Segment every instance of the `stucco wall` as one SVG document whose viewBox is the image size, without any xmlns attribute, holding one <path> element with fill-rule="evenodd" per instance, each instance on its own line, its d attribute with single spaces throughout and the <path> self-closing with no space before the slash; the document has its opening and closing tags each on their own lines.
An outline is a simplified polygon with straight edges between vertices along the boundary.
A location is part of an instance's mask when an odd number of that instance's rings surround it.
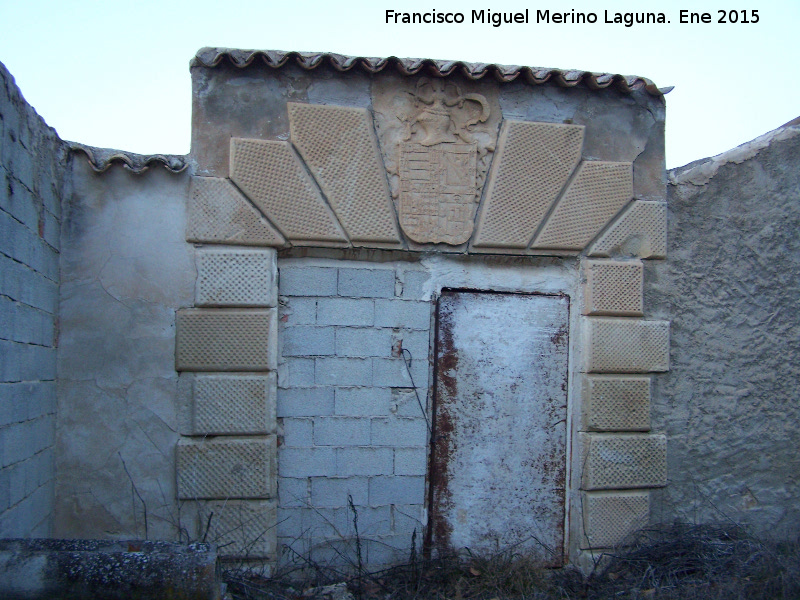
<svg viewBox="0 0 800 600">
<path fill-rule="evenodd" d="M 671 370 L 656 380 L 653 397 L 653 423 L 667 433 L 669 485 L 653 499 L 652 519 L 700 522 L 734 520 L 761 534 L 792 539 L 800 527 L 800 394 L 797 383 L 800 372 L 800 176 L 800 126 L 779 129 L 730 152 L 670 171 L 669 200 L 669 261 L 649 265 L 646 271 L 646 305 L 652 307 L 656 316 L 672 317 Z"/>
<path fill-rule="evenodd" d="M 54 468 L 54 438 L 56 415 L 56 348 L 58 337 L 57 312 L 59 292 L 60 205 L 67 155 L 63 142 L 24 99 L 8 71 L 0 63 L 0 537 L 47 536 L 52 533 Z"/>
<path fill-rule="evenodd" d="M 184 242 L 185 211 L 188 177 L 153 168 L 140 176 L 118 166 L 98 175 L 82 157 L 75 158 L 71 171 L 73 190 L 64 205 L 65 223 L 62 234 L 58 401 L 56 515 L 54 534 L 58 537 L 178 539 L 178 525 L 175 477 L 175 446 L 178 439 L 179 421 L 177 399 L 178 376 L 174 361 L 176 309 L 192 304 L 196 274 L 192 247 Z"/>
</svg>

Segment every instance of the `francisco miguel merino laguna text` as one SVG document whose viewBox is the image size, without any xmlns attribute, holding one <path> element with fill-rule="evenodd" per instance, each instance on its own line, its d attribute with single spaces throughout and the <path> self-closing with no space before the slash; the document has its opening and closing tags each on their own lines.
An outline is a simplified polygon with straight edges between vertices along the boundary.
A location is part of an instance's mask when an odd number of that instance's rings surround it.
<svg viewBox="0 0 800 600">
<path fill-rule="evenodd" d="M 403 12 L 387 9 L 385 13 L 385 24 L 437 24 L 441 23 L 454 24 L 460 24 L 465 22 L 464 12 L 439 12 L 434 9 L 428 12 Z M 559 12 L 536 9 L 535 23 L 578 24 L 593 24 L 598 22 L 598 15 L 593 12 L 580 12 L 573 10 L 565 12 Z M 522 12 L 500 12 L 488 10 L 471 10 L 471 23 L 486 23 L 498 28 L 503 24 L 520 23 L 529 24 L 529 8 Z M 604 23 L 615 24 L 622 24 L 626 27 L 630 27 L 635 24 L 656 23 L 664 23 L 668 22 L 664 13 L 660 12 L 629 12 L 621 13 L 604 10 Z"/>
</svg>

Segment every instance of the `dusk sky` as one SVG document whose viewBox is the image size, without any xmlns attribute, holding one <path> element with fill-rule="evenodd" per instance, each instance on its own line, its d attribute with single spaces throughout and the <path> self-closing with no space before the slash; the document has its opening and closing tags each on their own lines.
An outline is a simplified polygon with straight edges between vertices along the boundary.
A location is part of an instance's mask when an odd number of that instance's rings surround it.
<svg viewBox="0 0 800 600">
<path fill-rule="evenodd" d="M 674 167 L 730 149 L 800 116 L 800 79 L 797 74 L 800 57 L 800 2 L 796 0 L 761 1 L 748 6 L 706 1 L 578 1 L 568 4 L 509 0 L 497 3 L 439 1 L 307 2 L 242 1 L 225 4 L 208 0 L 117 3 L 93 1 L 0 0 L 0 59 L 15 78 L 25 97 L 64 139 L 141 153 L 185 153 L 189 152 L 191 97 L 189 59 L 203 46 L 331 52 L 365 56 L 421 57 L 640 75 L 653 80 L 659 87 L 676 86 L 667 97 L 667 167 Z M 386 11 L 464 14 L 463 24 L 386 24 Z M 528 8 L 529 22 L 500 25 L 470 23 L 472 11 L 521 12 Z M 626 12 L 663 14 L 668 23 L 632 24 L 604 22 Z M 597 23 L 552 23 L 553 11 L 595 13 Z M 680 23 L 680 9 L 709 14 L 710 23 Z M 537 11 L 550 10 L 551 23 L 536 23 Z"/>
</svg>

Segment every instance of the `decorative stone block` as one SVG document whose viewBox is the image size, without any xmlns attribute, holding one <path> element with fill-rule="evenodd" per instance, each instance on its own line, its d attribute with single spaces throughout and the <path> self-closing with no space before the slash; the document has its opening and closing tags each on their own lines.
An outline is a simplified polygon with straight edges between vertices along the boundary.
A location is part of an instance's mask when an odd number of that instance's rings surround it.
<svg viewBox="0 0 800 600">
<path fill-rule="evenodd" d="M 643 201 L 636 201 L 603 233 L 590 249 L 589 256 L 603 256 L 622 255 L 635 256 L 641 258 L 666 258 L 667 220 L 667 205 L 661 202 Z"/>
<path fill-rule="evenodd" d="M 275 496 L 276 480 L 276 435 L 257 438 L 220 438 L 209 440 L 180 440 L 177 449 L 177 480 L 178 498 L 185 499 L 270 498 Z"/>
<path fill-rule="evenodd" d="M 630 535 L 648 524 L 650 499 L 648 491 L 628 492 L 588 492 L 583 494 L 583 508 L 584 538 L 580 547 L 584 549 L 613 548 L 623 544 Z"/>
<path fill-rule="evenodd" d="M 188 217 L 186 237 L 188 242 L 275 246 L 282 246 L 286 243 L 283 237 L 236 188 L 228 179 L 204 177 L 192 177 L 188 205 Z"/>
<path fill-rule="evenodd" d="M 204 248 L 197 251 L 196 260 L 198 275 L 196 285 L 195 305 L 200 306 L 277 306 L 276 259 L 274 250 Z"/>
<path fill-rule="evenodd" d="M 194 377 L 193 389 L 192 434 L 199 435 L 265 434 L 274 432 L 276 427 L 276 373 L 270 373 L 266 375 L 255 375 L 199 374 Z"/>
<path fill-rule="evenodd" d="M 366 109 L 360 108 L 294 103 L 290 102 L 288 108 L 292 141 L 307 164 L 351 240 L 361 243 L 400 246 L 400 238 L 385 172 L 371 120 L 371 115 Z"/>
<path fill-rule="evenodd" d="M 236 184 L 275 225 L 286 238 L 299 245 L 327 245 L 344 246 L 348 245 L 346 237 L 335 217 L 289 144 L 285 142 L 231 138 L 231 178 Z"/>
<path fill-rule="evenodd" d="M 478 221 L 474 244 L 477 249 L 485 247 L 527 248 L 537 228 L 580 160 L 584 131 L 583 126 L 515 121 L 505 121 L 500 134 L 497 153 L 490 173 L 486 197 Z"/>
<path fill-rule="evenodd" d="M 583 490 L 624 489 L 662 487 L 666 485 L 666 436 L 656 434 L 630 434 L 624 435 L 602 434 L 581 434 L 582 456 L 581 464 L 583 469 L 582 486 Z"/>
<path fill-rule="evenodd" d="M 620 210 L 633 198 L 633 187 L 632 164 L 623 162 L 598 162 L 582 162 L 578 171 L 533 244 L 532 248 L 547 248 L 571 250 L 582 250 Z"/>
<path fill-rule="evenodd" d="M 587 371 L 595 373 L 636 373 L 661 372 L 669 370 L 669 322 L 624 318 L 612 318 L 590 317 L 586 319 L 586 337 L 588 346 L 587 361 Z"/>
<path fill-rule="evenodd" d="M 183 309 L 176 312 L 176 371 L 257 371 L 274 370 L 276 366 L 277 318 L 275 309 Z"/>
<path fill-rule="evenodd" d="M 650 376 L 608 376 L 597 375 L 584 377 L 585 422 L 587 429 L 595 431 L 648 431 L 650 427 Z"/>
<path fill-rule="evenodd" d="M 643 268 L 640 260 L 627 262 L 615 261 L 586 261 L 585 266 L 586 282 L 585 286 L 583 314 L 592 315 L 639 316 L 643 315 Z"/>
<path fill-rule="evenodd" d="M 216 545 L 221 559 L 267 559 L 276 557 L 277 541 L 277 505 L 275 501 L 252 500 L 227 500 L 225 501 L 200 501 L 194 506 L 185 506 L 182 510 L 189 518 L 183 519 L 186 527 L 192 537 L 205 540 Z"/>
</svg>

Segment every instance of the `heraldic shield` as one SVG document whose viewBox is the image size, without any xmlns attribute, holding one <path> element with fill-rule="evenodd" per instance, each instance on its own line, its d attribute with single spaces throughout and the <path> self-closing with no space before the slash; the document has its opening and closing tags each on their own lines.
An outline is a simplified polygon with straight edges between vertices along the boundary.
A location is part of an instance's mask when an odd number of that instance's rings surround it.
<svg viewBox="0 0 800 600">
<path fill-rule="evenodd" d="M 476 177 L 477 143 L 442 143 L 431 146 L 424 146 L 418 143 L 405 142 L 401 144 L 400 177 L 401 182 L 399 214 L 401 227 L 412 240 L 421 243 L 444 243 L 456 245 L 466 242 L 472 233 L 476 198 Z"/>
<path fill-rule="evenodd" d="M 470 130 L 475 124 L 485 122 L 491 112 L 486 100 L 481 94 L 463 94 L 458 86 L 451 83 L 419 78 L 414 95 L 414 113 L 407 119 L 404 140 L 400 145 L 399 168 L 399 200 L 398 211 L 401 228 L 410 239 L 419 243 L 440 243 L 459 245 L 468 241 L 474 228 L 474 217 L 479 197 L 478 178 L 478 164 L 481 151 Z"/>
</svg>

